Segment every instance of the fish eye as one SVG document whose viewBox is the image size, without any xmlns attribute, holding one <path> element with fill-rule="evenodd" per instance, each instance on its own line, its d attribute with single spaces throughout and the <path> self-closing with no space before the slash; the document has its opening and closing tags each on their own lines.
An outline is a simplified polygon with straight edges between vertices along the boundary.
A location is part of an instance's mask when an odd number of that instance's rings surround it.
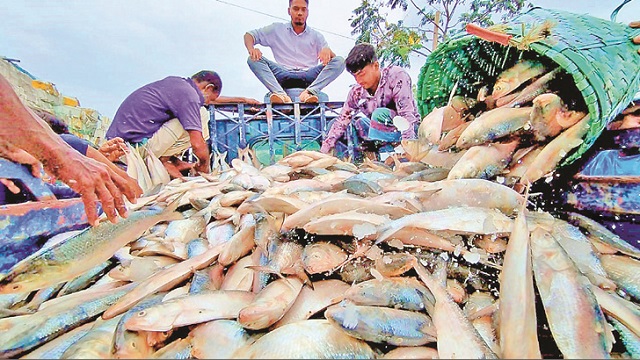
<svg viewBox="0 0 640 360">
<path fill-rule="evenodd" d="M 138 312 L 137 316 L 144 316 L 146 315 L 146 311 L 145 310 L 141 310 L 143 311 Z"/>
</svg>

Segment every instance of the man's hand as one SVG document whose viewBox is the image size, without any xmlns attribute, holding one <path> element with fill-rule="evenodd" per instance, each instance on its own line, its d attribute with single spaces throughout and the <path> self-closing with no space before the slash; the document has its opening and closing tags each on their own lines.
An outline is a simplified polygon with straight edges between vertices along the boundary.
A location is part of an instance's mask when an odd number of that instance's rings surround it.
<svg viewBox="0 0 640 360">
<path fill-rule="evenodd" d="M 210 163 L 207 161 L 198 161 L 198 162 L 194 167 L 195 170 L 200 173 L 210 174 L 211 172 Z"/>
<path fill-rule="evenodd" d="M 84 156 L 75 151 L 68 151 L 63 159 L 58 160 L 52 159 L 45 164 L 46 170 L 65 183 L 80 195 L 83 201 L 88 220 L 91 225 L 97 225 L 96 202 L 101 202 L 103 211 L 112 223 L 117 223 L 117 213 L 124 217 L 128 216 L 122 194 L 134 203 L 141 194 L 142 190 L 112 170 L 106 165 Z"/>
<path fill-rule="evenodd" d="M 324 48 L 319 52 L 318 57 L 318 58 L 325 67 L 331 59 L 334 55 L 332 51 L 328 48 Z"/>
<path fill-rule="evenodd" d="M 243 102 L 247 104 L 253 105 L 257 105 L 262 103 L 259 100 L 251 98 L 247 98 L 245 97 Z"/>
<path fill-rule="evenodd" d="M 262 53 L 259 49 L 255 48 L 248 50 L 251 60 L 256 61 L 260 60 L 262 57 Z"/>
<path fill-rule="evenodd" d="M 635 28 L 640 28 L 640 21 L 634 21 L 629 24 L 630 27 Z M 640 45 L 640 35 L 638 35 L 633 38 L 633 42 L 636 44 Z M 640 49 L 638 49 L 638 53 L 640 54 Z"/>
<path fill-rule="evenodd" d="M 201 132 L 196 130 L 187 130 L 188 134 L 189 132 L 191 146 L 194 154 L 198 159 L 198 161 L 194 168 L 196 171 L 207 174 L 211 173 L 210 160 L 210 155 L 208 147 L 203 137 Z"/>
<path fill-rule="evenodd" d="M 103 155 L 110 161 L 113 162 L 117 161 L 121 156 L 125 155 L 126 147 L 125 143 L 123 139 L 118 137 L 109 140 L 102 144 L 98 150 Z"/>
<path fill-rule="evenodd" d="M 0 157 L 5 158 L 14 162 L 26 165 L 30 167 L 32 175 L 37 178 L 42 178 L 43 167 L 40 161 L 39 161 L 33 156 L 24 150 L 9 144 L 0 145 Z"/>
</svg>

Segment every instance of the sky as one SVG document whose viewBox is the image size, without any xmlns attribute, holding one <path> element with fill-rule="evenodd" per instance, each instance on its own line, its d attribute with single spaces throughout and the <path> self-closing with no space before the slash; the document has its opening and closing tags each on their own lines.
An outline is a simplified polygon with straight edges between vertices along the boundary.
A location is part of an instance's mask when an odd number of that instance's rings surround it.
<svg viewBox="0 0 640 360">
<path fill-rule="evenodd" d="M 249 97 L 262 100 L 267 90 L 255 77 L 246 64 L 247 52 L 243 43 L 243 34 L 249 30 L 277 22 L 290 21 L 287 12 L 288 0 L 23 0 L 17 1 L 5 0 L 0 2 L 0 56 L 20 60 L 19 65 L 40 80 L 52 82 L 62 94 L 78 98 L 81 106 L 95 109 L 105 116 L 112 118 L 121 102 L 134 90 L 146 84 L 171 75 L 188 77 L 200 70 L 206 69 L 218 71 L 223 79 L 222 95 Z M 351 35 L 350 18 L 361 0 L 310 0 L 308 25 L 322 32 L 334 52 L 345 57 L 355 42 L 355 36 Z M 543 7 L 588 14 L 608 20 L 612 10 L 623 0 L 533 0 L 532 4 Z M 355 83 L 351 75 L 345 72 L 324 89 L 331 101 L 344 101 L 350 86 Z M 618 15 L 617 21 L 625 23 L 640 19 L 640 0 L 632 0 Z M 420 56 L 413 56 L 408 70 L 415 83 L 425 59 Z M 389 19 L 411 21 L 411 14 L 389 13 Z M 273 59 L 270 49 L 261 47 L 264 55 Z"/>
</svg>

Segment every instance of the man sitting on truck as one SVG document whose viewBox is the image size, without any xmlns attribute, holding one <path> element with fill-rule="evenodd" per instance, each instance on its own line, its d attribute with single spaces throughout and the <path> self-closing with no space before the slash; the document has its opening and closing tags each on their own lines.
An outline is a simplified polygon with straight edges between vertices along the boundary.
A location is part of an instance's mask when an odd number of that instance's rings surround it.
<svg viewBox="0 0 640 360">
<path fill-rule="evenodd" d="M 308 15 L 308 0 L 289 0 L 288 12 L 292 21 L 288 23 L 274 23 L 265 27 L 247 32 L 244 36 L 244 43 L 249 54 L 248 65 L 255 75 L 267 88 L 270 92 L 270 102 L 274 104 L 291 103 L 293 99 L 285 92 L 285 88 L 305 88 L 299 95 L 299 100 L 304 103 L 318 103 L 320 91 L 339 76 L 344 71 L 344 60 L 331 51 L 325 39 L 321 33 L 308 27 L 306 22 Z M 256 44 L 270 47 L 277 62 L 266 59 L 260 50 L 254 47 Z"/>
<path fill-rule="evenodd" d="M 412 91 L 411 79 L 409 75 L 403 68 L 396 66 L 381 68 L 376 55 L 375 48 L 370 44 L 362 43 L 355 46 L 350 52 L 346 60 L 346 68 L 354 77 L 357 83 L 352 87 L 344 104 L 340 116 L 333 122 L 326 138 L 322 143 L 321 152 L 326 153 L 332 151 L 341 137 L 345 132 L 347 127 L 357 113 L 362 113 L 365 117 L 354 118 L 354 123 L 358 138 L 364 142 L 361 146 L 368 146 L 367 150 L 385 151 L 390 152 L 398 145 L 401 139 L 415 139 L 420 119 Z M 384 147 L 392 149 L 380 149 Z"/>
</svg>

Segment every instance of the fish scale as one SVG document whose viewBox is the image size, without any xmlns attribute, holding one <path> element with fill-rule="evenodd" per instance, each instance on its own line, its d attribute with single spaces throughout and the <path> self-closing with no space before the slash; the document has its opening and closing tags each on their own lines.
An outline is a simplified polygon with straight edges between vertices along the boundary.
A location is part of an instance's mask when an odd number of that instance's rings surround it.
<svg viewBox="0 0 640 360">
<path fill-rule="evenodd" d="M 132 285 L 127 285 L 102 296 L 98 297 L 77 305 L 65 310 L 56 312 L 52 311 L 45 311 L 31 315 L 29 325 L 20 333 L 18 328 L 16 333 L 12 336 L 8 336 L 7 332 L 2 334 L 0 344 L 0 356 L 5 357 L 15 357 L 27 351 L 93 319 L 98 316 L 107 308 L 131 289 Z M 33 321 L 38 318 L 40 321 Z"/>
<path fill-rule="evenodd" d="M 116 224 L 104 222 L 97 226 L 88 229 L 51 247 L 42 249 L 24 259 L 12 267 L 6 275 L 0 282 L 0 293 L 22 292 L 41 288 L 72 279 L 99 264 L 109 259 L 120 248 L 139 237 L 152 226 L 159 222 L 183 217 L 178 213 L 173 212 L 178 206 L 179 198 L 164 209 L 157 207 L 145 210 L 139 210 L 132 213 L 125 219 L 120 219 Z"/>
</svg>

